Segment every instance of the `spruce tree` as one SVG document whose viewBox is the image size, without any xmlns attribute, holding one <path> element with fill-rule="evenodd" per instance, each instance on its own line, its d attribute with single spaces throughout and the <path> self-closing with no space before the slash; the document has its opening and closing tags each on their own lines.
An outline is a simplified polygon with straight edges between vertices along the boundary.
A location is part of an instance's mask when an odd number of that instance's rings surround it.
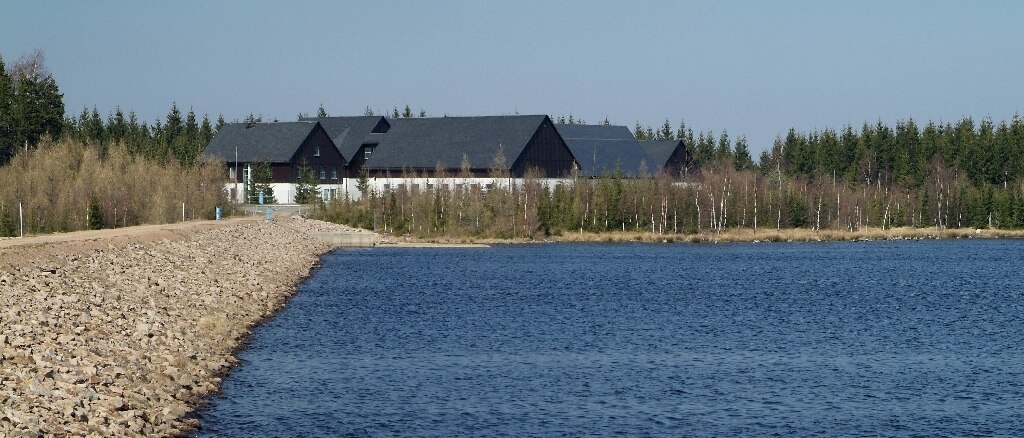
<svg viewBox="0 0 1024 438">
<path fill-rule="evenodd" d="M 715 160 L 723 163 L 727 163 L 731 159 L 732 155 L 731 144 L 726 130 L 723 130 L 719 138 L 718 145 L 715 150 L 714 157 Z"/>
<path fill-rule="evenodd" d="M 674 140 L 673 132 L 672 128 L 668 119 L 665 120 L 658 133 L 659 140 Z"/>
<path fill-rule="evenodd" d="M 735 170 L 740 171 L 750 169 L 753 167 L 753 161 L 748 148 L 746 138 L 742 136 L 736 140 L 735 147 L 735 151 L 733 157 Z"/>
<path fill-rule="evenodd" d="M 328 117 L 328 114 L 323 105 L 324 104 L 320 104 L 320 105 L 317 112 L 317 117 L 320 118 L 324 118 Z"/>
<path fill-rule="evenodd" d="M 111 143 L 115 143 L 119 141 L 123 141 L 127 135 L 127 123 L 124 115 L 120 107 L 118 106 L 113 114 L 108 117 L 106 130 L 108 138 Z"/>
<path fill-rule="evenodd" d="M 633 133 L 636 140 L 641 141 L 647 140 L 644 130 L 642 126 L 638 120 L 634 127 Z"/>
<path fill-rule="evenodd" d="M 403 111 L 402 116 L 404 118 L 411 118 L 414 116 L 413 112 L 411 108 L 408 104 L 406 104 Z"/>
<path fill-rule="evenodd" d="M 203 149 L 209 144 L 212 139 L 214 135 L 214 131 L 208 116 L 204 114 L 203 120 L 200 126 L 199 135 L 199 140 L 201 144 Z"/>
<path fill-rule="evenodd" d="M 104 228 L 104 222 L 100 205 L 95 195 L 91 197 L 89 207 L 88 228 L 92 230 L 98 230 Z"/>
<path fill-rule="evenodd" d="M 164 124 L 163 137 L 164 143 L 169 146 L 172 145 L 178 136 L 182 135 L 184 128 L 180 111 L 174 102 L 170 111 L 166 117 L 166 123 Z"/>
<path fill-rule="evenodd" d="M 12 114 L 14 90 L 12 78 L 7 74 L 3 59 L 0 56 L 0 165 L 3 165 L 10 161 L 17 149 L 17 143 L 15 135 L 13 113 Z"/>
<path fill-rule="evenodd" d="M 55 138 L 61 136 L 64 120 L 64 110 L 63 97 L 55 81 L 42 64 L 42 55 L 38 53 L 20 60 L 13 69 L 14 92 L 11 111 L 17 144 L 26 148 L 36 145 L 45 134 Z"/>
<path fill-rule="evenodd" d="M 320 196 L 319 181 L 312 169 L 308 166 L 308 161 L 304 158 L 300 164 L 298 171 L 298 179 L 296 189 L 295 202 L 299 204 L 307 204 L 314 203 L 320 200 Z"/>
<path fill-rule="evenodd" d="M 365 200 L 369 190 L 369 178 L 367 169 L 365 167 L 361 167 L 358 174 L 357 185 L 357 189 L 360 193 Z"/>
<path fill-rule="evenodd" d="M 276 204 L 277 202 L 271 185 L 273 181 L 272 169 L 268 161 L 261 161 L 252 166 L 252 175 L 250 179 L 248 190 L 248 202 L 255 204 L 259 202 L 259 193 L 263 193 L 263 204 Z"/>
</svg>

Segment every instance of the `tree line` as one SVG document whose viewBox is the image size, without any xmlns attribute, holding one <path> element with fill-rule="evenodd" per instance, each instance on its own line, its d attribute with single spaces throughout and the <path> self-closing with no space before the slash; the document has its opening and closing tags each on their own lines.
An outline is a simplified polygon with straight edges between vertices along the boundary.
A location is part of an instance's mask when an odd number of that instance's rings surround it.
<svg viewBox="0 0 1024 438">
<path fill-rule="evenodd" d="M 617 171 L 593 179 L 571 175 L 551 185 L 532 173 L 518 183 L 490 187 L 457 182 L 461 180 L 438 169 L 436 183 L 425 187 L 411 184 L 419 176 L 412 172 L 402 176 L 410 181 L 403 189 L 367 193 L 360 201 L 341 199 L 329 204 L 324 211 L 327 219 L 399 234 L 409 233 L 423 237 L 525 237 L 572 232 L 644 231 L 660 234 L 720 233 L 734 228 L 773 229 L 798 228 L 848 230 L 905 227 L 1024 229 L 1024 140 L 1021 118 L 996 124 L 987 119 L 976 125 L 968 117 L 955 124 L 928 123 L 920 130 L 913 121 L 899 122 L 894 130 L 880 122 L 857 131 L 848 126 L 840 134 L 830 131 L 802 133 L 792 130 L 761 155 L 759 162 L 752 161 L 744 137 L 731 141 L 727 132 L 694 134 L 683 124 L 673 131 L 667 122 L 657 134 L 637 127 L 638 138 L 682 140 L 698 159 L 699 170 L 678 179 L 662 173 L 626 179 Z M 500 166 L 493 166 L 492 176 L 501 179 Z"/>
<path fill-rule="evenodd" d="M 59 232 L 166 222 L 197 218 L 213 218 L 216 206 L 229 207 L 223 189 L 226 176 L 223 171 L 223 163 L 200 160 L 200 154 L 223 121 L 222 116 L 214 127 L 205 115 L 200 122 L 193 111 L 183 114 L 174 103 L 165 120 L 152 123 L 140 122 L 132 111 L 126 114 L 118 107 L 104 119 L 95 107 L 90 111 L 84 108 L 79 116 L 65 116 L 63 96 L 57 83 L 45 67 L 42 53 L 36 50 L 8 67 L 0 56 L 0 235 Z"/>
<path fill-rule="evenodd" d="M 1016 115 L 1008 121 L 962 119 L 954 123 L 899 121 L 893 127 L 880 122 L 804 133 L 791 128 L 755 161 L 744 136 L 733 138 L 728 132 L 694 131 L 683 120 L 675 129 L 667 119 L 657 129 L 637 123 L 632 131 L 638 140 L 680 140 L 689 148 L 700 169 L 677 179 L 662 174 L 629 179 L 613 172 L 598 178 L 569 177 L 555 185 L 530 176 L 519 183 L 486 187 L 445 183 L 413 189 L 373 192 L 363 180 L 358 186 L 367 194 L 358 202 L 342 199 L 323 210 L 330 218 L 383 230 L 431 235 L 520 236 L 548 233 L 647 230 L 660 233 L 720 232 L 733 227 L 839 229 L 882 228 L 906 226 L 950 228 L 973 227 L 1024 228 L 1024 122 Z M 224 122 L 222 115 L 216 122 L 173 104 L 165 117 L 148 124 L 118 107 L 104 117 L 95 107 L 76 116 L 64 116 L 63 96 L 38 51 L 7 66 L 0 56 L 0 161 L 5 190 L 0 195 L 0 212 L 9 220 L 14 204 L 32 198 L 36 209 L 34 231 L 69 230 L 98 225 L 109 226 L 173 219 L 166 207 L 190 196 L 181 190 L 206 190 L 224 182 L 225 175 L 200 162 L 200 153 Z M 74 160 L 89 162 L 88 173 L 121 172 L 158 175 L 165 170 L 182 177 L 168 178 L 183 189 L 161 189 L 165 200 L 151 204 L 141 199 L 152 196 L 144 184 L 128 185 L 141 193 L 132 202 L 114 200 L 101 181 L 76 177 L 84 186 L 74 189 L 75 202 L 67 201 L 66 217 L 47 213 L 44 207 L 61 199 L 61 181 L 82 171 Z M 306 170 L 300 193 L 308 202 L 318 200 L 316 179 Z M 196 210 L 212 216 L 213 205 L 227 199 L 203 195 Z M 407 106 L 393 109 L 391 117 L 426 117 Z M 162 205 L 157 215 L 134 210 L 146 205 Z M 57 166 L 49 173 L 29 165 L 37 161 Z M 555 119 L 569 124 L 586 123 L 572 114 Z M 65 151 L 57 158 L 40 155 L 47 147 Z M 268 172 L 260 171 L 254 184 L 268 184 Z M 328 116 L 321 104 L 317 116 Z M 104 219 L 96 223 L 94 209 Z"/>
</svg>

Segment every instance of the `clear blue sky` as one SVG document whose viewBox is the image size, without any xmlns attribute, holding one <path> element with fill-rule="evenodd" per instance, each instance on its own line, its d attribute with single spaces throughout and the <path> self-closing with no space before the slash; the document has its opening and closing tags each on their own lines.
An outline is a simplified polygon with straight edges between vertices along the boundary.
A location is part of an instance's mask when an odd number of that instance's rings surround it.
<svg viewBox="0 0 1024 438">
<path fill-rule="evenodd" d="M 573 114 L 593 123 L 605 119 L 632 127 L 636 121 L 656 126 L 668 118 L 675 127 L 683 117 L 692 128 L 746 136 L 757 153 L 792 126 L 800 130 L 904 119 L 953 121 L 965 116 L 1003 120 L 1024 113 L 1024 1 L 949 1 L 945 2 L 847 1 L 767 2 L 763 1 L 649 2 L 599 1 L 289 2 L 246 1 L 96 2 L 0 0 L 0 53 L 8 63 L 37 48 L 44 50 L 47 65 L 64 93 L 67 111 L 76 114 L 85 106 L 97 106 L 104 115 L 118 105 L 149 121 L 165 116 L 172 103 L 233 121 L 252 113 L 288 121 L 323 104 L 332 115 L 360 115 L 367 104 L 378 111 L 409 104 L 432 115 Z"/>
</svg>

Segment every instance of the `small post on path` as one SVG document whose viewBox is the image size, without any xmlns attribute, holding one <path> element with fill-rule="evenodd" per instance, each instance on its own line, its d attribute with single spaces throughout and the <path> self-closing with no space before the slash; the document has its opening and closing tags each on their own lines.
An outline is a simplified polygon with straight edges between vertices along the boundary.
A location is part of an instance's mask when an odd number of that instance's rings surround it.
<svg viewBox="0 0 1024 438">
<path fill-rule="evenodd" d="M 183 223 L 186 219 L 186 213 L 185 204 L 183 201 L 182 206 L 182 221 Z"/>
<path fill-rule="evenodd" d="M 24 236 L 24 230 L 23 211 L 23 207 L 21 202 L 19 202 L 19 219 L 20 233 L 20 237 L 23 238 Z"/>
</svg>

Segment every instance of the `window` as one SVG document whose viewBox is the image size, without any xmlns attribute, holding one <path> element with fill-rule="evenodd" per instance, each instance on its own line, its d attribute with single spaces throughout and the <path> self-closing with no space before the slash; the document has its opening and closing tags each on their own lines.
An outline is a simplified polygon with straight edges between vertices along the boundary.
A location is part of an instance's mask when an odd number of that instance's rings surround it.
<svg viewBox="0 0 1024 438">
<path fill-rule="evenodd" d="M 236 173 L 235 168 L 231 167 L 229 167 L 228 172 L 228 176 L 230 180 L 235 181 L 236 179 Z"/>
<path fill-rule="evenodd" d="M 319 145 L 315 145 L 314 155 L 315 157 L 319 157 L 320 155 L 320 147 Z"/>
<path fill-rule="evenodd" d="M 326 167 L 322 167 L 321 166 L 320 171 L 319 179 L 323 180 L 326 179 Z"/>
<path fill-rule="evenodd" d="M 389 184 L 385 184 L 383 185 L 384 191 L 389 191 L 391 187 L 391 185 Z"/>
<path fill-rule="evenodd" d="M 370 157 L 375 147 L 375 146 L 371 145 L 368 145 L 364 146 L 364 158 L 363 156 L 364 161 L 367 161 Z"/>
<path fill-rule="evenodd" d="M 331 172 L 331 179 L 334 180 L 338 180 L 337 169 L 336 167 L 332 167 Z"/>
</svg>

